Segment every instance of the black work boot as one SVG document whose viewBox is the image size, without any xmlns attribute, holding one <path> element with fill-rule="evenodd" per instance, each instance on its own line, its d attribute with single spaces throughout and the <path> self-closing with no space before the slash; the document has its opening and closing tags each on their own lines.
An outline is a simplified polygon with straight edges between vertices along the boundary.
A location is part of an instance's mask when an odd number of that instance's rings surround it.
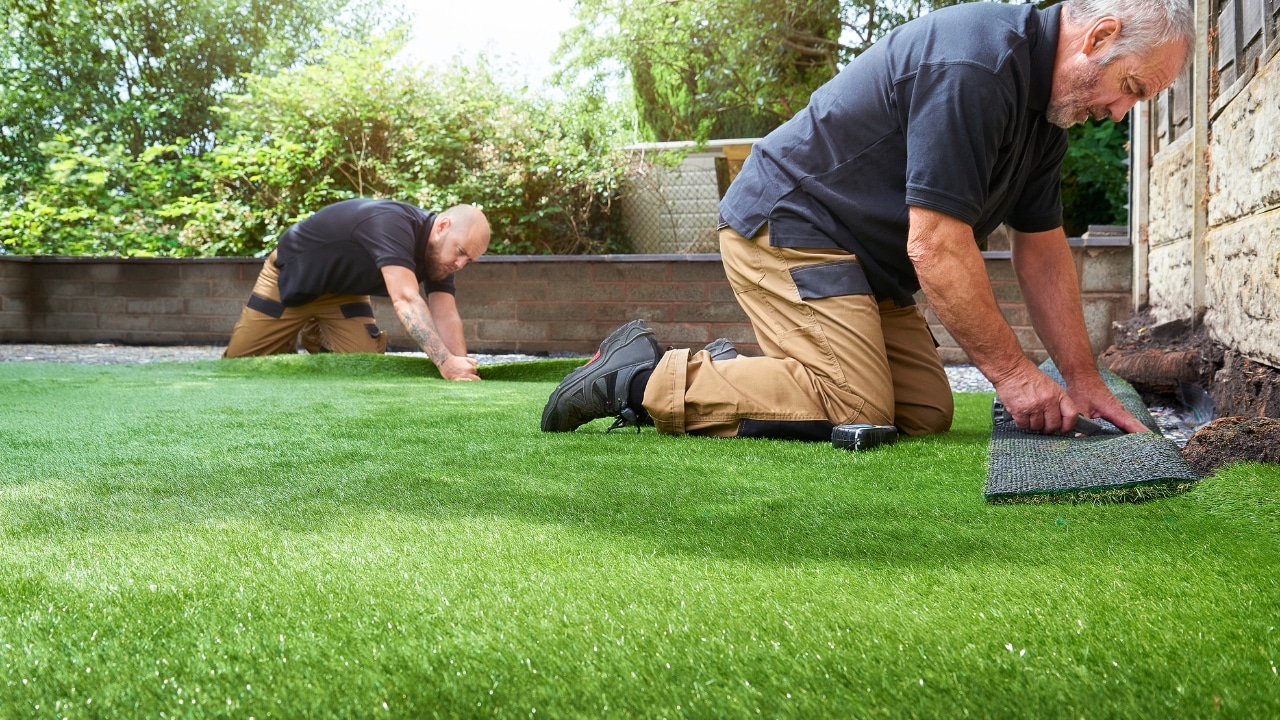
<svg viewBox="0 0 1280 720">
<path fill-rule="evenodd" d="M 615 417 L 616 421 L 612 429 L 626 425 L 638 425 L 644 418 L 643 408 L 629 408 L 628 401 L 631 381 L 639 372 L 652 370 L 664 353 L 653 336 L 652 330 L 644 320 L 634 320 L 617 329 L 602 342 L 597 352 L 586 364 L 570 373 L 551 394 L 542 414 L 541 429 L 546 432 L 567 432 L 598 418 Z"/>
<path fill-rule="evenodd" d="M 713 361 L 718 361 L 736 358 L 739 354 L 732 342 L 725 338 L 718 338 L 705 346 L 703 349 L 709 353 Z"/>
</svg>

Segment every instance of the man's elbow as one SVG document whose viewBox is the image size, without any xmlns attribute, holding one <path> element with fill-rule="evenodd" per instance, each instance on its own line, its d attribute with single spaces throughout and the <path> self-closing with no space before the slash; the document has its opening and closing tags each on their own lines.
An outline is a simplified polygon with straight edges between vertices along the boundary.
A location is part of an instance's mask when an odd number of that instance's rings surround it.
<svg viewBox="0 0 1280 720">
<path fill-rule="evenodd" d="M 908 258 L 914 267 L 918 268 L 931 266 L 936 263 L 940 252 L 936 244 L 929 241 L 925 238 L 913 233 L 908 238 L 906 250 Z"/>
<path fill-rule="evenodd" d="M 398 317 L 402 317 L 411 316 L 414 312 L 416 305 L 415 298 L 406 296 L 394 296 L 390 299 L 395 312 Z M 421 298 L 416 298 L 419 302 Z"/>
</svg>

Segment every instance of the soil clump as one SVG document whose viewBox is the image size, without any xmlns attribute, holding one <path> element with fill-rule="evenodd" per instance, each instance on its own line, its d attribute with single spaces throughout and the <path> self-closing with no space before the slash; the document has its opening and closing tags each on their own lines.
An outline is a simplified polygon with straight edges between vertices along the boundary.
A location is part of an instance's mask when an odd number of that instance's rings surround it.
<svg viewBox="0 0 1280 720">
<path fill-rule="evenodd" d="M 1183 449 L 1183 456 L 1202 477 L 1207 477 L 1220 467 L 1235 462 L 1280 463 L 1280 419 L 1236 416 L 1217 419 L 1204 426 L 1193 435 Z"/>
<path fill-rule="evenodd" d="M 1100 364 L 1131 383 L 1149 406 L 1180 408 L 1179 426 L 1198 427 L 1183 449 L 1184 456 L 1203 477 L 1212 473 L 1215 469 L 1231 462 L 1280 462 L 1280 416 L 1280 370 L 1242 356 L 1214 342 L 1203 322 L 1185 320 L 1157 323 L 1149 312 L 1142 312 L 1124 322 L 1113 324 L 1114 344 L 1098 357 Z"/>
</svg>

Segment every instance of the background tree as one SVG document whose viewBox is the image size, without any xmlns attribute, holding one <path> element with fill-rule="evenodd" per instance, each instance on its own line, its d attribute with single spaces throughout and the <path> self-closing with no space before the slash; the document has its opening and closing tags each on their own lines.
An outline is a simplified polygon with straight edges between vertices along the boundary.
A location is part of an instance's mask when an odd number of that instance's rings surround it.
<svg viewBox="0 0 1280 720">
<path fill-rule="evenodd" d="M 8 18 L 0 30 L 0 254 L 232 255 L 261 253 L 286 226 L 331 201 L 360 195 L 394 197 L 434 208 L 465 200 L 483 205 L 495 227 L 495 253 L 621 252 L 628 248 L 619 213 L 611 211 L 626 170 L 617 150 L 641 132 L 654 140 L 762 136 L 793 115 L 838 68 L 897 24 L 950 1 L 854 0 L 577 0 L 581 23 L 564 39 L 565 91 L 537 96 L 498 79 L 518 74 L 485 63 L 428 71 L 391 63 L 404 35 L 380 41 L 368 29 L 395 19 L 372 0 L 212 0 L 0 0 Z M 1064 185 L 1069 232 L 1082 232 L 1087 223 L 1124 221 L 1126 126 L 1104 123 L 1074 129 Z M 609 78 L 626 77 L 633 113 L 606 99 Z"/>
<path fill-rule="evenodd" d="M 564 35 L 557 57 L 562 69 L 558 79 L 569 84 L 585 76 L 597 82 L 606 77 L 621 83 L 631 92 L 643 135 L 654 141 L 763 136 L 802 109 L 813 91 L 836 74 L 838 69 L 891 29 L 933 8 L 954 4 L 958 0 L 776 0 L 576 0 L 574 11 L 579 23 Z"/>
<path fill-rule="evenodd" d="M 1062 190 L 1064 207 L 1064 227 L 1069 235 L 1077 236 L 1086 232 L 1090 224 L 1127 224 L 1129 217 L 1129 159 L 1128 147 L 1130 122 L 1126 119 L 1118 123 L 1108 120 L 1091 120 L 1068 129 L 1069 147 L 1063 166 Z"/>
<path fill-rule="evenodd" d="M 593 93 L 576 93 L 554 100 L 503 84 L 498 78 L 513 74 L 507 68 L 494 68 L 484 59 L 439 69 L 392 63 L 404 37 L 393 37 L 384 42 L 345 43 L 329 52 L 321 62 L 249 79 L 246 94 L 229 97 L 224 143 L 213 153 L 215 194 L 221 201 L 259 214 L 266 243 L 295 219 L 333 201 L 360 196 L 391 197 L 437 210 L 464 201 L 483 207 L 496 237 L 492 252 L 531 253 L 615 252 L 627 249 L 617 213 L 608 213 L 625 169 L 612 134 L 622 123 L 612 120 L 609 106 Z M 187 227 L 188 242 L 201 244 L 199 227 Z M 215 239 L 223 235 L 216 223 L 206 237 Z"/>
<path fill-rule="evenodd" d="M 357 37 L 393 17 L 376 2 L 335 0 L 0 0 L 0 9 L 8 20 L 0 39 L 0 161 L 8 168 L 21 167 L 29 174 L 44 170 L 39 144 L 71 129 L 93 127 L 137 157 L 149 146 L 191 140 L 190 151 L 209 147 L 219 121 L 211 110 L 225 92 L 243 89 L 245 73 L 268 73 L 289 66 L 322 41 L 322 27 Z"/>
<path fill-rule="evenodd" d="M 403 34 L 359 42 L 337 42 L 302 63 L 273 75 L 248 75 L 243 93 L 226 95 L 214 144 L 201 153 L 189 152 L 186 142 L 150 145 L 136 156 L 107 134 L 90 127 L 60 133 L 39 146 L 47 169 L 19 192 L 0 196 L 0 251 L 27 254 L 262 255 L 289 225 L 334 201 L 360 196 L 394 198 L 437 210 L 462 201 L 479 204 L 489 216 L 495 238 L 491 253 L 625 252 L 628 248 L 619 213 L 610 211 L 626 168 L 612 133 L 623 124 L 597 94 L 577 93 L 553 101 L 502 84 L 511 72 L 483 61 L 441 69 L 421 68 L 393 62 L 403 42 Z"/>
</svg>

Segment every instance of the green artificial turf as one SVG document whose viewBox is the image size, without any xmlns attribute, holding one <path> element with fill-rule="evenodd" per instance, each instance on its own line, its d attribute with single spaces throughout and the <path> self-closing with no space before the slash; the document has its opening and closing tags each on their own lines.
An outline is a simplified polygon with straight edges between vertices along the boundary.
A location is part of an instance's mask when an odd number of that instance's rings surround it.
<svg viewBox="0 0 1280 720">
<path fill-rule="evenodd" d="M 961 395 L 953 432 L 857 454 L 817 443 L 658 437 L 652 430 L 605 433 L 602 420 L 569 434 L 542 434 L 537 428 L 545 397 L 575 361 L 486 368 L 481 383 L 444 383 L 424 360 L 389 357 L 321 356 L 124 367 L 0 364 L 0 717 L 748 717 L 1280 717 L 1280 466 L 1237 465 L 1175 497 L 1134 504 L 989 504 L 983 500 L 991 395 Z"/>
</svg>

